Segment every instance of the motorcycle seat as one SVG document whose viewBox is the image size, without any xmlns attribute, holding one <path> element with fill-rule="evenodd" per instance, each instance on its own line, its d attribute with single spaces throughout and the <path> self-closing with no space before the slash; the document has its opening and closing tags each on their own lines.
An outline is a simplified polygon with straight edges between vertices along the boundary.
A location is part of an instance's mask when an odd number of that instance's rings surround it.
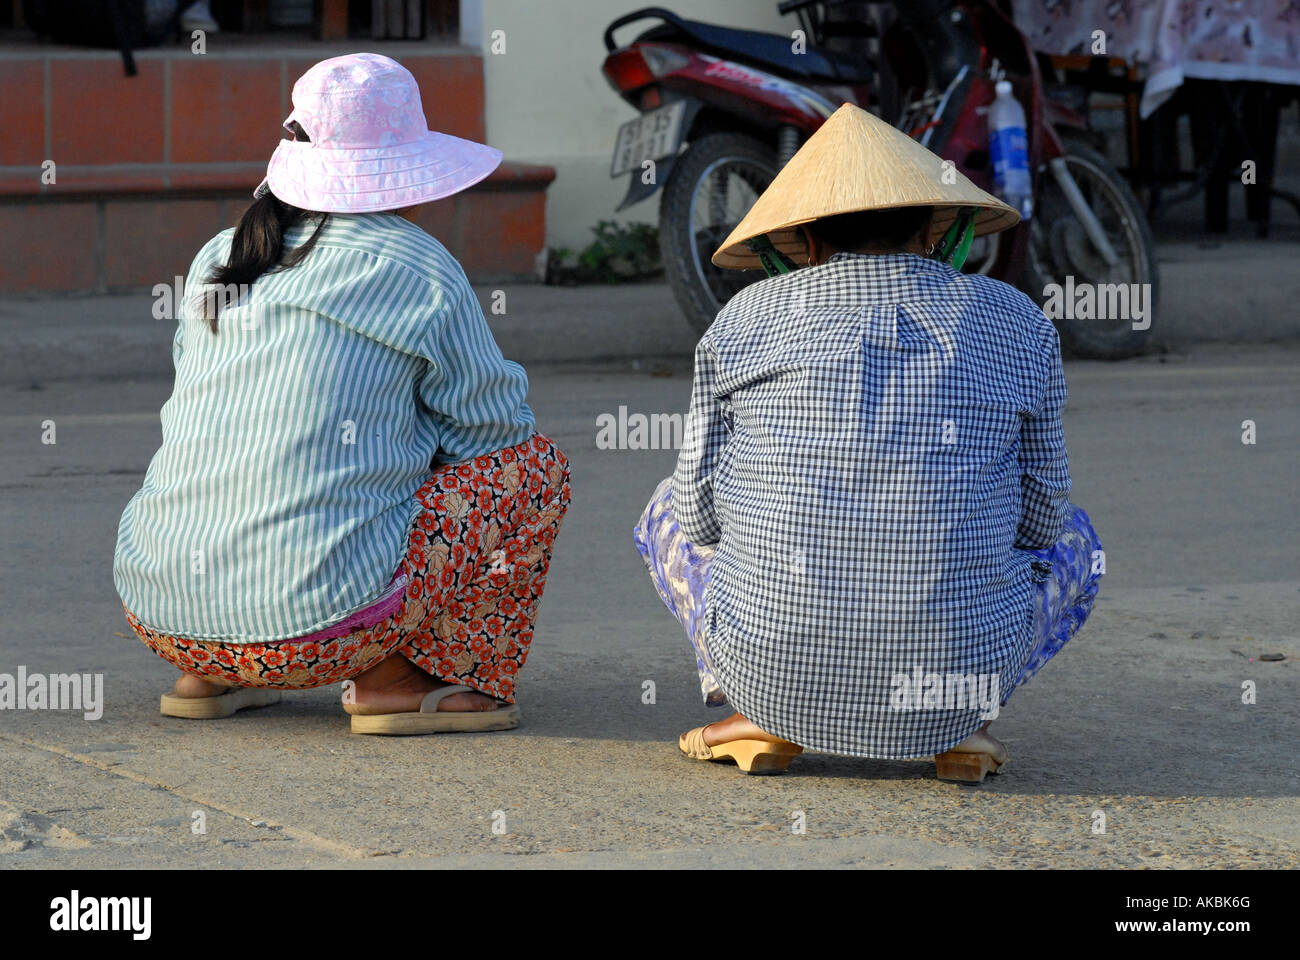
<svg viewBox="0 0 1300 960">
<path fill-rule="evenodd" d="M 792 37 L 750 30 L 724 27 L 683 18 L 656 7 L 653 13 L 665 22 L 643 33 L 637 40 L 685 41 L 711 54 L 770 69 L 784 76 L 816 81 L 862 85 L 871 82 L 872 72 L 869 63 L 841 54 L 809 46 L 803 54 L 792 51 Z"/>
</svg>

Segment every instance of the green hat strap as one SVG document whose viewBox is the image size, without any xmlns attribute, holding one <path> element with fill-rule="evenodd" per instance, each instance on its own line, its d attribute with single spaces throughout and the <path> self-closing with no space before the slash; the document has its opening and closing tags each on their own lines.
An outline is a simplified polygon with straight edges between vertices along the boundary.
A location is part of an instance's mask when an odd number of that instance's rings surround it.
<svg viewBox="0 0 1300 960">
<path fill-rule="evenodd" d="M 974 239 L 974 224 L 977 208 L 963 207 L 937 245 L 933 254 L 933 259 L 950 264 L 955 270 L 960 270 L 968 255 Z M 744 241 L 746 247 L 756 255 L 768 278 L 793 271 L 797 267 L 790 258 L 775 248 L 766 233 Z"/>
<path fill-rule="evenodd" d="M 971 251 L 971 243 L 975 241 L 975 207 L 963 207 L 935 247 L 934 258 L 942 263 L 950 264 L 955 271 L 959 271 Z M 765 232 L 745 241 L 745 245 L 757 258 L 767 276 L 775 277 L 782 273 L 788 273 L 794 269 L 794 262 L 774 246 Z"/>
<path fill-rule="evenodd" d="M 973 207 L 962 208 L 936 247 L 933 257 L 941 262 L 948 263 L 956 270 L 960 270 L 968 255 L 974 238 L 974 221 L 977 210 Z"/>
<path fill-rule="evenodd" d="M 745 245 L 757 256 L 767 276 L 771 277 L 790 272 L 796 269 L 796 265 L 784 254 L 775 248 L 766 234 L 763 234 L 745 241 Z"/>
</svg>

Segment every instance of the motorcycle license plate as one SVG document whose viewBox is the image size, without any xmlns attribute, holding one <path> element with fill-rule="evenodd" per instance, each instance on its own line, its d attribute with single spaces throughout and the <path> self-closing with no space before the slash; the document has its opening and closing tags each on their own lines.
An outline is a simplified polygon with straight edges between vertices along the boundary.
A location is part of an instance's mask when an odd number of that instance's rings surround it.
<svg viewBox="0 0 1300 960">
<path fill-rule="evenodd" d="M 641 166 L 647 160 L 655 160 L 677 153 L 683 133 L 682 124 L 686 107 L 685 101 L 679 101 L 648 112 L 621 125 L 619 129 L 611 163 L 611 177 L 617 177 Z"/>
</svg>

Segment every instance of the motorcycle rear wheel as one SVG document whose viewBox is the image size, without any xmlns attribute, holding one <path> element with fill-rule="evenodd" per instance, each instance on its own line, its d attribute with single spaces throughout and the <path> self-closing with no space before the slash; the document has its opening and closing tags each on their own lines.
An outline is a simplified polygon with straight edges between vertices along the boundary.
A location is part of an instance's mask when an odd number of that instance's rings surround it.
<svg viewBox="0 0 1300 960">
<path fill-rule="evenodd" d="M 696 334 L 703 334 L 726 302 L 743 288 L 765 277 L 761 270 L 740 271 L 718 268 L 711 263 L 711 256 L 749 210 L 755 200 L 777 175 L 776 150 L 754 137 L 737 133 L 715 133 L 696 139 L 678 159 L 662 193 L 659 236 L 662 261 L 677 302 Z"/>
<path fill-rule="evenodd" d="M 1080 284 L 1149 284 L 1148 309 L 1154 314 L 1159 294 L 1159 275 L 1152 233 L 1147 218 L 1127 182 L 1104 156 L 1076 136 L 1067 135 L 1062 138 L 1067 150 L 1066 164 L 1120 258 L 1117 264 L 1108 267 L 1092 244 L 1048 168 L 1039 171 L 1040 183 L 1031 229 L 1028 253 L 1019 286 L 1042 306 L 1048 301 L 1048 285 L 1066 286 L 1067 276 L 1073 276 L 1076 290 Z M 1132 316 L 1103 319 L 1072 319 L 1064 316 L 1052 318 L 1063 343 L 1074 355 L 1091 359 L 1117 360 L 1135 356 L 1147 348 L 1152 328 L 1134 329 Z"/>
</svg>

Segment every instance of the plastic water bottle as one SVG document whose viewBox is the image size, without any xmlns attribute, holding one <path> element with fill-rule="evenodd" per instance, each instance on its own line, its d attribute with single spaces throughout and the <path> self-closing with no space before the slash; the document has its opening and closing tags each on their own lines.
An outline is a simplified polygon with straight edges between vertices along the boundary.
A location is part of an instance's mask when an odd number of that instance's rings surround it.
<svg viewBox="0 0 1300 960">
<path fill-rule="evenodd" d="M 1033 201 L 1032 182 L 1028 162 L 1025 112 L 1012 93 L 1010 81 L 1003 80 L 996 83 L 996 97 L 989 109 L 990 149 L 997 191 L 1006 202 L 1018 210 L 1025 221 L 1032 215 Z"/>
</svg>

